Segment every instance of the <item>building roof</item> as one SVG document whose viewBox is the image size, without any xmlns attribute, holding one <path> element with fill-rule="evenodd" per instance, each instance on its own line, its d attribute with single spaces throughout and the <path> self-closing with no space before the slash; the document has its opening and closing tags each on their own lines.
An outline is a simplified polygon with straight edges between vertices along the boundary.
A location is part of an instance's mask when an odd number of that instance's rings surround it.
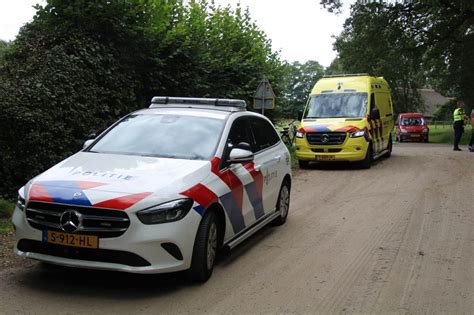
<svg viewBox="0 0 474 315">
<path fill-rule="evenodd" d="M 432 89 L 419 89 L 418 91 L 425 106 L 425 111 L 423 112 L 427 115 L 432 115 L 436 112 L 438 108 L 446 103 L 452 99 L 449 98 L 444 96 Z"/>
</svg>

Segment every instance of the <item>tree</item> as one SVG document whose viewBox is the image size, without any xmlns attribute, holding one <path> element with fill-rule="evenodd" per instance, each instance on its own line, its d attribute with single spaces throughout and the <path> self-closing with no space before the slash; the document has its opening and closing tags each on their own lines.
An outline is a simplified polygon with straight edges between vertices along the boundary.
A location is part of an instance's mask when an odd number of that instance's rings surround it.
<svg viewBox="0 0 474 315">
<path fill-rule="evenodd" d="M 24 26 L 9 48 L 0 69 L 0 170 L 0 195 L 14 196 L 17 190 L 25 181 L 80 149 L 85 138 L 91 131 L 101 131 L 120 117 L 134 110 L 148 106 L 152 95 L 235 97 L 250 100 L 257 84 L 263 74 L 269 78 L 277 91 L 282 89 L 285 69 L 277 54 L 272 52 L 270 42 L 252 21 L 248 12 L 219 7 L 202 2 L 178 0 L 71 1 L 50 0 L 43 6 L 38 5 L 32 22 Z"/>
<path fill-rule="evenodd" d="M 0 39 L 0 67 L 1 65 L 1 64 L 7 51 L 10 46 L 10 42 L 5 41 Z"/>
<path fill-rule="evenodd" d="M 400 64 L 403 68 L 407 63 L 404 57 L 415 58 L 414 69 L 418 73 L 416 81 L 435 88 L 441 92 L 465 99 L 468 107 L 472 108 L 474 101 L 474 60 L 470 53 L 474 47 L 474 2 L 470 0 L 435 0 L 431 1 L 382 1 L 378 3 L 360 1 L 352 7 L 352 16 L 346 23 L 354 23 L 357 16 L 362 14 L 370 21 L 387 18 L 388 23 L 377 23 L 381 28 L 366 28 L 360 27 L 352 29 L 346 26 L 344 35 L 352 35 L 356 37 L 362 34 L 371 34 L 374 40 L 382 38 L 398 39 L 389 34 L 399 34 L 400 40 L 390 47 L 394 57 L 401 56 Z M 322 0 L 319 2 L 331 12 L 340 12 L 343 3 L 338 0 Z M 381 60 L 385 62 L 386 58 L 372 55 L 374 65 Z M 349 42 L 353 39 L 349 37 L 344 39 L 338 38 L 339 41 L 344 40 Z M 363 56 L 361 52 L 354 52 L 353 54 Z M 410 84 L 404 84 L 410 88 L 414 87 Z M 403 87 L 401 91 L 405 91 L 407 87 Z M 369 47 L 370 52 L 373 47 Z M 345 64 L 350 64 L 349 60 Z"/>
<path fill-rule="evenodd" d="M 296 62 L 287 65 L 287 81 L 284 93 L 284 102 L 280 111 L 282 116 L 289 117 L 296 117 L 298 110 L 303 110 L 309 95 L 316 82 L 324 75 L 325 71 L 323 66 L 316 61 L 308 61 L 302 64 L 298 62 Z"/>
<path fill-rule="evenodd" d="M 350 18 L 346 20 L 343 32 L 337 37 L 334 45 L 339 54 L 339 60 L 345 70 L 351 73 L 368 73 L 377 76 L 383 76 L 389 83 L 392 89 L 394 107 L 397 112 L 416 111 L 422 110 L 423 106 L 417 89 L 423 86 L 424 82 L 421 78 L 419 71 L 422 55 L 416 48 L 417 42 L 411 37 L 407 35 L 403 21 L 400 17 L 398 10 L 402 10 L 404 6 L 396 4 L 392 6 L 378 3 L 372 3 L 365 5 L 356 4 L 352 6 Z"/>
</svg>

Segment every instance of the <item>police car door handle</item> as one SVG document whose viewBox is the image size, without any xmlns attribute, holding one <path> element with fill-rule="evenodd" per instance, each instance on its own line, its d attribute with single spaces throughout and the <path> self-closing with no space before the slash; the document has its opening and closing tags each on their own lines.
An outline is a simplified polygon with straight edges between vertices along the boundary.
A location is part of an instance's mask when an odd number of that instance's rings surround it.
<svg viewBox="0 0 474 315">
<path fill-rule="evenodd" d="M 276 156 L 272 159 L 275 161 L 279 162 L 281 158 L 281 155 L 277 155 L 279 156 Z"/>
</svg>

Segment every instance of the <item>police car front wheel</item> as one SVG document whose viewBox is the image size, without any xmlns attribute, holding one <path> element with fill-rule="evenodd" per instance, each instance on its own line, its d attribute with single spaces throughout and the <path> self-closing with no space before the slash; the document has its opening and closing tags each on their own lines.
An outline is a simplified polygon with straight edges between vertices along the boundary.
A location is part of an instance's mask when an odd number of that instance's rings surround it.
<svg viewBox="0 0 474 315">
<path fill-rule="evenodd" d="M 280 190 L 278 199 L 276 207 L 276 211 L 280 211 L 280 216 L 276 218 L 273 222 L 273 225 L 277 226 L 279 225 L 283 225 L 286 221 L 288 215 L 290 200 L 290 186 L 289 181 L 285 180 L 282 185 Z"/>
<path fill-rule="evenodd" d="M 188 271 L 188 277 L 193 281 L 200 282 L 204 282 L 208 280 L 212 274 L 217 252 L 219 227 L 214 211 L 207 211 L 202 219 L 198 229 L 194 245 L 192 258 L 191 267 Z"/>
</svg>

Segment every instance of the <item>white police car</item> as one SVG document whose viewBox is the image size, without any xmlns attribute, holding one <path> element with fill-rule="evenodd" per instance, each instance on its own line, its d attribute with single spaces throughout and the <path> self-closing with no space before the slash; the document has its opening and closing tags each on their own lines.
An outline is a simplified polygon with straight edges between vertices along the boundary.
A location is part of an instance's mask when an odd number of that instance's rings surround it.
<svg viewBox="0 0 474 315">
<path fill-rule="evenodd" d="M 156 273 L 186 270 L 192 278 L 198 281 L 206 281 L 212 273 L 217 250 L 224 246 L 232 248 L 269 223 L 283 224 L 288 214 L 291 182 L 290 154 L 269 120 L 261 115 L 245 110 L 245 102 L 240 100 L 189 98 L 154 97 L 150 108 L 134 112 L 121 119 L 96 138 L 85 142 L 84 149 L 36 177 L 19 190 L 18 202 L 13 217 L 17 240 L 15 250 L 18 255 L 60 265 L 141 273 Z"/>
</svg>

